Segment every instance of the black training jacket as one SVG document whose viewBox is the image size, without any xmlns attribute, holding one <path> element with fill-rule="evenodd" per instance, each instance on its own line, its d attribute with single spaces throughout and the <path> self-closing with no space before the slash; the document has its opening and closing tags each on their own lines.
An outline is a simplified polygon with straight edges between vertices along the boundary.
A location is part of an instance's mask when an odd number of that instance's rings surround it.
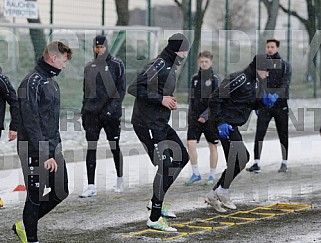
<svg viewBox="0 0 321 243">
<path fill-rule="evenodd" d="M 198 73 L 194 74 L 191 80 L 190 89 L 189 100 L 189 104 L 188 119 L 189 123 L 198 121 L 197 120 L 201 117 L 208 121 L 208 105 L 209 97 L 218 86 L 220 82 L 219 76 L 215 74 L 211 68 L 207 70 L 202 70 L 200 69 Z"/>
<path fill-rule="evenodd" d="M 84 92 L 82 110 L 82 114 L 91 113 L 99 114 L 104 113 L 106 117 L 119 118 L 122 116 L 122 104 L 126 91 L 126 81 L 124 65 L 122 61 L 108 54 L 107 57 L 105 55 L 99 56 L 94 60 L 87 64 L 84 71 L 84 77 L 83 90 Z"/>
<path fill-rule="evenodd" d="M 255 69 L 250 65 L 243 71 L 230 74 L 228 78 L 224 79 L 220 85 L 213 93 L 209 101 L 210 118 L 209 116 L 210 122 L 214 121 L 216 125 L 227 123 L 233 126 L 241 126 L 245 124 L 249 117 L 252 110 L 262 107 L 261 99 L 257 98 L 261 95 L 258 94 L 259 90 L 258 85 L 262 82 L 256 82 L 260 80 L 256 78 L 256 73 Z"/>
<path fill-rule="evenodd" d="M 152 129 L 163 129 L 168 123 L 171 114 L 171 110 L 162 105 L 163 96 L 172 96 L 175 89 L 176 81 L 176 67 L 175 63 L 176 54 L 166 48 L 165 48 L 159 56 L 151 61 L 137 77 L 135 81 L 128 87 L 128 93 L 136 97 L 134 105 L 132 118 L 131 121 L 133 125 L 142 126 Z"/>
<path fill-rule="evenodd" d="M 32 72 L 25 77 L 21 83 L 18 89 L 19 114 L 18 131 L 18 153 L 24 153 L 28 152 L 28 156 L 35 157 L 49 155 L 49 157 L 53 157 L 55 153 L 61 151 L 61 141 L 59 129 L 60 97 L 60 90 L 57 82 L 53 77 L 59 74 L 60 70 L 53 67 L 48 64 L 41 58 Z M 24 141 L 28 141 L 28 151 L 25 151 L 24 143 Z M 47 141 L 44 143 L 38 144 L 43 141 Z M 49 144 L 49 152 L 47 147 Z"/>
<path fill-rule="evenodd" d="M 266 80 L 266 83 L 263 84 L 264 88 L 265 89 L 267 93 L 276 93 L 280 96 L 276 102 L 273 106 L 273 108 L 282 107 L 287 103 L 287 99 L 289 99 L 289 86 L 291 81 L 292 71 L 291 66 L 286 60 L 282 59 L 278 52 L 276 54 L 267 57 L 272 58 L 273 66 L 269 71 L 269 75 Z"/>
<path fill-rule="evenodd" d="M 10 107 L 10 109 L 11 121 L 9 126 L 9 130 L 13 131 L 17 131 L 18 121 L 18 102 L 15 89 L 12 86 L 8 78 L 4 75 L 0 73 L 0 130 L 4 130 L 4 122 L 6 107 L 6 103 L 8 103 Z"/>
</svg>

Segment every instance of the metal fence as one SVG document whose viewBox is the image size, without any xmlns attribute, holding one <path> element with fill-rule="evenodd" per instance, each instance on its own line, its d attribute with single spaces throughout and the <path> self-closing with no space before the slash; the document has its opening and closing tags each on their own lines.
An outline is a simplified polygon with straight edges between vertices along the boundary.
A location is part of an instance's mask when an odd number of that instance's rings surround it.
<svg viewBox="0 0 321 243">
<path fill-rule="evenodd" d="M 127 80 L 132 80 L 133 78 L 149 60 L 151 56 L 156 56 L 160 45 L 165 44 L 161 41 L 160 28 L 154 27 L 111 27 L 107 29 L 101 26 L 90 26 L 80 27 L 61 25 L 50 25 L 36 24 L 31 27 L 43 29 L 48 41 L 52 40 L 60 40 L 72 47 L 73 55 L 72 61 L 68 62 L 66 70 L 59 75 L 57 79 L 61 87 L 63 108 L 81 108 L 82 92 L 83 71 L 87 62 L 93 59 L 93 40 L 94 36 L 104 31 L 107 37 L 109 50 L 113 53 L 119 54 L 119 48 L 125 45 L 125 51 L 122 59 L 125 63 Z M 33 46 L 28 31 L 30 24 L 6 24 L 0 23 L 0 66 L 2 66 L 3 73 L 8 76 L 16 88 L 25 75 L 31 71 L 35 65 Z M 48 35 L 52 32 L 51 36 Z"/>
<path fill-rule="evenodd" d="M 68 83 L 82 81 L 82 70 L 84 65 L 91 57 L 91 39 L 95 33 L 106 32 L 115 49 L 119 49 L 119 41 L 114 42 L 115 38 L 121 30 L 127 29 L 130 34 L 126 35 L 126 54 L 122 56 L 125 60 L 129 81 L 136 71 L 140 68 L 151 58 L 157 55 L 161 48 L 166 42 L 166 37 L 175 30 L 182 32 L 183 20 L 182 13 L 173 0 L 156 1 L 152 0 L 129 0 L 130 18 L 130 28 L 123 27 L 115 28 L 117 19 L 115 1 L 111 0 L 76 1 L 48 0 L 37 1 L 42 25 L 37 27 L 44 29 L 48 42 L 53 38 L 59 38 L 68 40 L 77 38 L 79 42 L 72 42 L 75 52 L 75 59 L 71 62 L 73 71 L 66 72 L 69 79 Z M 264 27 L 267 18 L 267 14 L 263 4 L 259 5 L 259 1 L 248 1 L 248 6 L 251 10 L 251 14 L 244 16 L 245 14 L 235 12 L 235 1 L 217 0 L 211 2 L 204 19 L 201 44 L 201 50 L 210 49 L 214 54 L 214 68 L 223 78 L 225 74 L 245 67 L 257 51 L 257 45 L 260 33 Z M 319 76 L 310 81 L 306 71 L 307 51 L 310 47 L 306 31 L 301 23 L 294 17 L 286 15 L 280 9 L 276 27 L 273 36 L 281 40 L 281 47 L 280 52 L 283 57 L 288 58 L 293 67 L 293 76 L 291 88 L 291 95 L 297 97 L 312 97 L 315 89 L 318 97 L 319 87 Z M 34 64 L 32 60 L 33 49 L 25 19 L 5 17 L 0 14 L 0 63 L 5 73 L 12 77 L 14 83 L 18 83 L 21 79 Z M 230 14 L 238 18 L 249 17 L 246 26 L 230 26 L 232 30 L 226 31 L 224 18 L 227 2 Z M 296 11 L 298 15 L 307 18 L 307 13 L 305 1 L 299 1 L 281 0 L 280 3 L 287 7 L 290 2 L 290 9 Z M 185 92 L 187 87 L 187 80 L 180 80 L 177 91 Z M 139 27 L 132 26 L 143 26 L 150 25 L 158 27 L 156 29 L 150 28 L 153 39 L 148 39 L 148 28 L 143 30 Z M 195 1 L 191 0 L 191 7 L 195 12 Z M 193 31 L 189 30 L 189 36 L 193 42 Z M 313 84 L 314 80 L 318 80 L 316 88 Z M 0 2 L 0 10 L 3 6 L 3 2 Z M 54 34 L 50 36 L 52 30 Z"/>
</svg>

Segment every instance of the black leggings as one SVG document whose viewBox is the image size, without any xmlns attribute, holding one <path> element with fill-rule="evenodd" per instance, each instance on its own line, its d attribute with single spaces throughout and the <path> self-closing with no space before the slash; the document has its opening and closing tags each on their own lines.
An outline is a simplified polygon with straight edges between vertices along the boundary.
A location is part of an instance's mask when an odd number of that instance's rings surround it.
<svg viewBox="0 0 321 243">
<path fill-rule="evenodd" d="M 143 127 L 134 125 L 134 130 L 139 139 L 142 143 L 152 162 L 154 166 L 158 166 L 158 169 L 154 179 L 153 186 L 153 195 L 152 202 L 163 202 L 165 194 L 189 160 L 189 156 L 187 151 L 185 147 L 180 139 L 174 129 L 172 129 L 168 124 L 165 129 L 161 130 L 156 130 L 150 129 Z"/>
<path fill-rule="evenodd" d="M 96 126 L 86 127 L 86 138 L 88 145 L 86 157 L 86 161 L 87 173 L 88 184 L 95 184 L 95 178 L 97 146 L 97 142 L 98 142 L 101 129 L 103 128 L 107 136 L 109 143 L 111 151 L 113 155 L 114 162 L 118 178 L 123 176 L 123 156 L 121 152 L 119 144 L 120 134 L 120 119 L 109 119 L 104 121 L 100 120 L 97 122 Z"/>
<path fill-rule="evenodd" d="M 47 214 L 66 198 L 69 194 L 68 187 L 68 179 L 66 165 L 62 153 L 55 155 L 55 159 L 58 166 L 58 169 L 56 173 L 45 170 L 43 165 L 43 161 L 39 163 L 39 159 L 20 155 L 19 154 L 23 170 L 24 177 L 27 190 L 27 195 L 23 212 L 23 221 L 25 228 L 28 242 L 34 242 L 38 241 L 37 232 L 38 220 Z M 46 188 L 50 187 L 51 191 L 47 194 L 43 196 Z"/>
<path fill-rule="evenodd" d="M 229 134 L 229 139 L 224 139 L 220 138 L 221 143 L 223 148 L 227 167 L 222 174 L 219 180 L 213 189 L 215 189 L 220 186 L 223 188 L 228 189 L 234 179 L 245 167 L 250 158 L 249 153 L 243 142 L 242 137 L 237 127 L 233 127 L 234 131 Z"/>
<path fill-rule="evenodd" d="M 274 119 L 281 146 L 282 156 L 283 161 L 288 159 L 288 108 L 286 104 L 284 107 L 279 107 L 268 109 L 263 109 L 259 110 L 255 139 L 254 152 L 254 159 L 260 159 L 261 154 L 263 145 L 263 141 L 267 131 L 270 122 L 273 117 Z"/>
</svg>

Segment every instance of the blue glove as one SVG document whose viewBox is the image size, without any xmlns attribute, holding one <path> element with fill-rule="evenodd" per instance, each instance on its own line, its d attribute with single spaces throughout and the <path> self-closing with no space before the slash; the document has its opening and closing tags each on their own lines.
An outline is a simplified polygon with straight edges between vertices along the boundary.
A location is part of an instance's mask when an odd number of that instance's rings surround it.
<svg viewBox="0 0 321 243">
<path fill-rule="evenodd" d="M 275 102 L 276 102 L 279 97 L 280 96 L 276 93 L 272 93 L 274 94 L 269 94 L 268 96 L 272 105 L 273 106 Z"/>
<path fill-rule="evenodd" d="M 268 95 L 264 90 L 263 92 L 262 98 L 262 102 L 266 108 L 267 107 L 270 105 L 269 102 Z"/>
<path fill-rule="evenodd" d="M 280 96 L 276 93 L 270 94 L 272 93 L 267 93 L 264 91 L 263 90 L 262 103 L 263 103 L 265 107 L 269 108 L 273 107 L 274 103 L 276 102 L 279 97 Z"/>
<path fill-rule="evenodd" d="M 222 123 L 224 124 L 220 124 L 218 127 L 219 136 L 222 138 L 226 139 L 229 138 L 230 131 L 234 131 L 234 130 L 231 125 L 230 125 L 226 123 Z"/>
</svg>

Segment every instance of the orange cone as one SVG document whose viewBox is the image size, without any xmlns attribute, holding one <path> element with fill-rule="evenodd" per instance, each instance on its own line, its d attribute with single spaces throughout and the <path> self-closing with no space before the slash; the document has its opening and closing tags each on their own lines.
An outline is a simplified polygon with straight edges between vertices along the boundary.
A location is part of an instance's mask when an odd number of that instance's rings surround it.
<svg viewBox="0 0 321 243">
<path fill-rule="evenodd" d="M 26 187 L 25 186 L 20 184 L 21 185 L 19 185 L 12 191 L 26 191 Z"/>
<path fill-rule="evenodd" d="M 0 197 L 0 208 L 4 206 L 2 199 Z"/>
</svg>

